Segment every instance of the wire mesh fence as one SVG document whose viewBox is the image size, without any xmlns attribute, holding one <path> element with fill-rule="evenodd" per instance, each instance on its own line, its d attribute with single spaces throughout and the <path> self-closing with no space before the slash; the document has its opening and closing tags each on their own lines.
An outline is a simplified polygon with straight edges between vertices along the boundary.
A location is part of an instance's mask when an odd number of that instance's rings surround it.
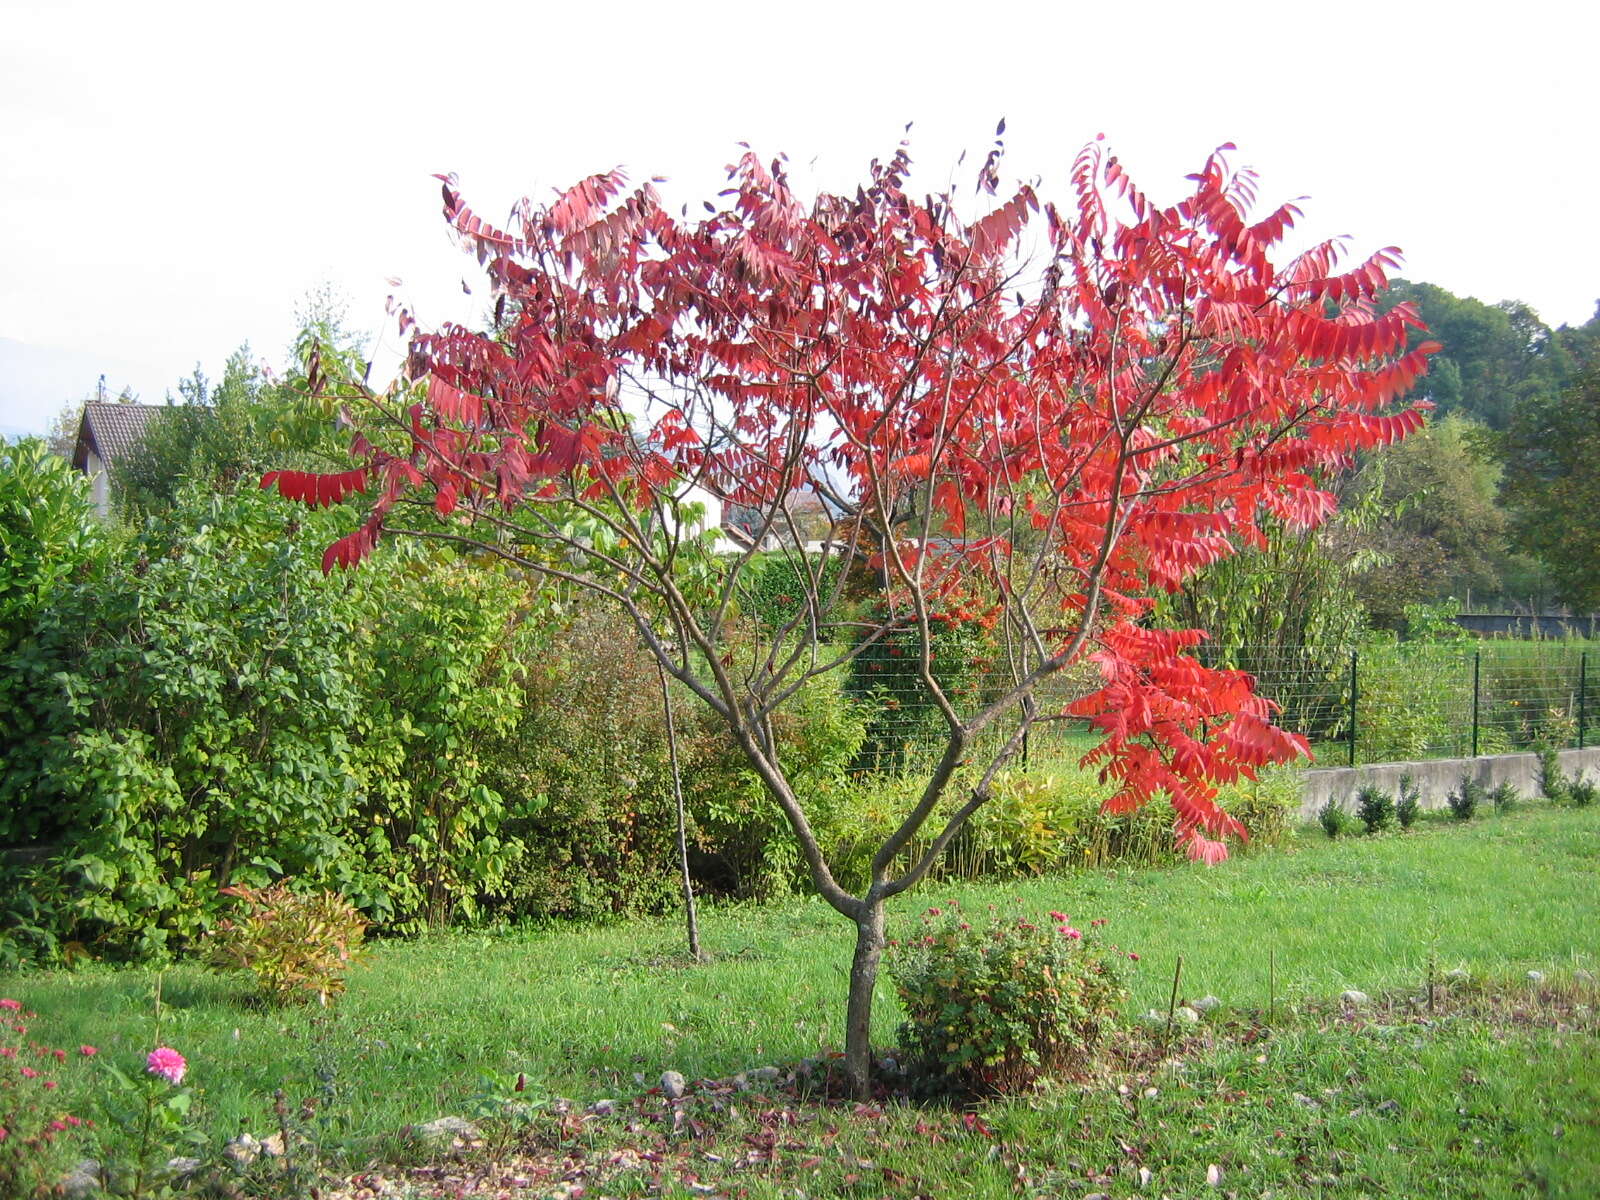
<svg viewBox="0 0 1600 1200">
<path fill-rule="evenodd" d="M 1332 766 L 1482 755 L 1583 746 L 1594 739 L 1600 643 L 1509 640 L 1455 643 L 1398 643 L 1331 652 L 1296 646 L 1203 646 L 1199 652 L 1207 665 L 1234 667 L 1254 675 L 1257 691 L 1278 705 L 1277 724 L 1310 740 L 1317 765 Z M 910 661 L 899 659 L 856 674 L 850 687 L 870 711 L 866 743 L 856 765 L 863 773 L 926 769 L 943 749 L 943 721 Z M 934 664 L 935 674 L 962 712 L 970 712 L 1004 689 L 1009 679 L 981 656 L 947 658 Z M 1035 725 L 1017 759 L 1079 757 L 1099 740 L 1085 721 L 1051 721 Z M 1092 672 L 1055 676 L 1037 698 L 1040 712 L 1052 713 L 1098 686 Z M 993 724 L 969 754 L 972 761 L 987 760 L 1017 728 L 1014 717 Z"/>
</svg>

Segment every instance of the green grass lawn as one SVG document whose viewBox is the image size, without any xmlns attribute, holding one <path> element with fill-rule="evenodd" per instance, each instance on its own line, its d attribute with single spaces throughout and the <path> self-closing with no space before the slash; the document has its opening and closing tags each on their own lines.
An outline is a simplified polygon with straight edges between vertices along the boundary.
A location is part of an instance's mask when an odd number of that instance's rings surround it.
<svg viewBox="0 0 1600 1200">
<path fill-rule="evenodd" d="M 1215 1027 L 1172 1060 L 1138 1059 L 1113 1076 L 982 1109 L 973 1128 L 962 1115 L 888 1104 L 855 1118 L 848 1107 L 792 1106 L 768 1171 L 739 1168 L 736 1181 L 752 1195 L 1013 1195 L 1130 1195 L 1429 1196 L 1600 1195 L 1600 1039 L 1572 971 L 1600 968 L 1600 811 L 1539 807 L 1458 826 L 1433 821 L 1411 835 L 1329 841 L 1307 832 L 1287 850 L 1239 857 L 1217 868 L 1098 872 L 1000 885 L 925 890 L 897 915 L 906 931 L 926 904 L 953 897 L 970 911 L 992 904 L 1066 909 L 1078 923 L 1106 916 L 1111 940 L 1137 953 L 1129 1012 L 1166 1006 L 1176 955 L 1184 957 L 1183 994 L 1223 1000 Z M 630 1119 L 554 1122 L 545 1134 L 572 1152 L 662 1139 L 657 1159 L 607 1176 L 606 1195 L 733 1173 L 730 1155 L 701 1148 L 676 1170 L 664 1102 L 640 1095 L 668 1068 L 705 1080 L 768 1064 L 785 1065 L 838 1046 L 852 930 L 820 903 L 706 911 L 702 936 L 713 962 L 686 966 L 675 921 L 453 935 L 373 945 L 332 1010 L 279 1011 L 255 1005 L 240 982 L 188 964 L 165 971 L 162 1040 L 188 1056 L 198 1119 L 215 1146 L 241 1129 L 270 1133 L 273 1090 L 282 1087 L 291 1103 L 316 1095 L 329 1144 L 361 1163 L 405 1124 L 466 1111 L 482 1077 L 528 1076 L 530 1097 L 617 1098 Z M 152 1044 L 153 972 L 96 967 L 0 978 L 0 990 L 39 1012 L 38 1032 L 57 1045 L 91 1044 L 132 1071 Z M 1421 986 L 1431 954 L 1440 973 L 1465 966 L 1478 984 L 1427 1025 L 1403 1005 L 1347 1021 L 1324 1003 L 1350 987 L 1378 996 Z M 701 1095 L 703 1136 L 743 1147 L 762 1137 L 762 1104 L 741 1104 L 713 1089 Z M 879 1039 L 891 1045 L 899 1014 L 886 979 L 875 1012 Z M 1280 1025 L 1264 1031 L 1251 1014 L 1267 1006 L 1269 962 L 1275 966 Z M 1556 993 L 1522 1003 L 1527 970 L 1545 971 Z M 73 1063 L 69 1094 L 93 1064 Z M 1205 1185 L 1210 1165 L 1222 1172 L 1221 1193 Z M 1151 1191 L 1139 1191 L 1138 1167 L 1151 1171 Z"/>
</svg>

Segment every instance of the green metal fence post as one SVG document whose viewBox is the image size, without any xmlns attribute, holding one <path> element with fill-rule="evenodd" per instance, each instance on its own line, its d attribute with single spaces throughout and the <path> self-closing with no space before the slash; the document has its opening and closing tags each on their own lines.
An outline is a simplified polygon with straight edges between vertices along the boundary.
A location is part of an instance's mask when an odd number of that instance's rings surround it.
<svg viewBox="0 0 1600 1200">
<path fill-rule="evenodd" d="M 1475 758 L 1479 756 L 1479 742 L 1481 658 L 1481 651 L 1475 650 L 1473 662 L 1473 681 L 1471 743 L 1471 757 Z"/>
<path fill-rule="evenodd" d="M 1587 711 L 1586 704 L 1586 674 L 1587 652 L 1583 651 L 1580 655 L 1579 689 L 1578 700 L 1578 749 L 1583 749 L 1585 744 Z"/>
<path fill-rule="evenodd" d="M 1357 749 L 1357 682 L 1358 651 L 1352 651 L 1350 669 L 1349 690 L 1350 694 L 1349 707 L 1349 736 L 1348 765 L 1352 767 L 1356 765 Z"/>
</svg>

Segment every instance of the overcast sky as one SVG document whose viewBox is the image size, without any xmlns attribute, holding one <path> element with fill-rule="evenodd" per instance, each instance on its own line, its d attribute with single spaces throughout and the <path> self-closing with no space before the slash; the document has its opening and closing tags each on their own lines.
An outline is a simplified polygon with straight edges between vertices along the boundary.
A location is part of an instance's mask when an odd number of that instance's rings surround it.
<svg viewBox="0 0 1600 1200">
<path fill-rule="evenodd" d="M 621 163 L 635 176 L 665 175 L 674 204 L 712 195 L 742 140 L 767 157 L 782 150 L 819 185 L 853 188 L 867 159 L 891 153 L 909 120 L 921 182 L 941 187 L 962 147 L 981 156 L 1004 115 L 1011 175 L 1037 176 L 1058 195 L 1076 149 L 1102 131 L 1152 197 L 1169 197 L 1217 144 L 1232 140 L 1261 175 L 1264 203 L 1307 195 L 1305 228 L 1319 237 L 1350 233 L 1360 253 L 1394 243 L 1406 252 L 1406 275 L 1486 300 L 1525 299 L 1551 324 L 1587 321 L 1600 294 L 1600 246 L 1592 222 L 1600 179 L 1590 91 L 1600 6 L 1530 1 L 1471 9 L 1461 4 L 1051 3 L 605 3 L 159 3 L 0 0 L 0 340 L 64 352 L 83 384 L 50 376 L 0 389 L 0 427 L 41 430 L 63 403 L 93 387 L 95 364 L 151 401 L 199 361 L 211 375 L 240 342 L 280 364 L 307 291 L 329 282 L 348 296 L 352 326 L 379 331 L 391 277 L 425 323 L 479 312 L 459 283 L 473 271 L 445 237 L 433 172 L 457 171 L 469 204 L 496 220 L 514 201 Z"/>
</svg>

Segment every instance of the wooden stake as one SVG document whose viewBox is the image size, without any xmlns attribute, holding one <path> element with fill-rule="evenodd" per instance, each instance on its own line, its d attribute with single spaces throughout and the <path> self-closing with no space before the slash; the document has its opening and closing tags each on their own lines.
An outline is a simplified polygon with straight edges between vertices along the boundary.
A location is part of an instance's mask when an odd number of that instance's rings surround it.
<svg viewBox="0 0 1600 1200">
<path fill-rule="evenodd" d="M 1166 1043 L 1170 1046 L 1177 999 L 1180 983 L 1183 964 L 1183 955 L 1177 955 L 1174 977 L 1172 985 L 1166 1028 Z"/>
</svg>

